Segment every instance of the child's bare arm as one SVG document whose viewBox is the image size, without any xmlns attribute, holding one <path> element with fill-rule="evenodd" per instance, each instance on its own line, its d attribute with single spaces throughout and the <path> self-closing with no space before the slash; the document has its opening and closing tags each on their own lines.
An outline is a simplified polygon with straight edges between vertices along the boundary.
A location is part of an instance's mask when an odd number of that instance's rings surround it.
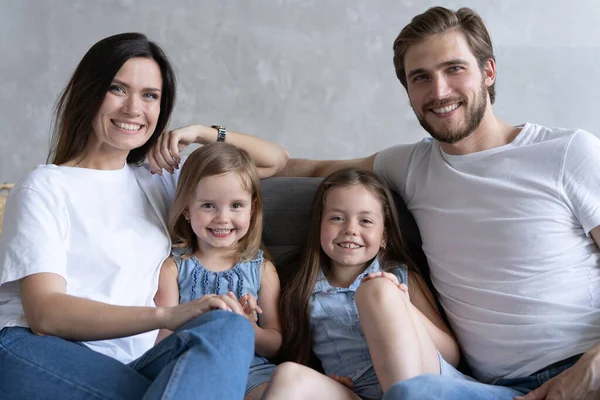
<svg viewBox="0 0 600 400">
<path fill-rule="evenodd" d="M 282 341 L 282 330 L 279 312 L 280 281 L 274 265 L 269 261 L 265 261 L 262 268 L 261 286 L 258 298 L 258 304 L 263 313 L 260 316 L 260 326 L 254 323 L 255 335 L 255 343 L 256 353 L 264 357 L 270 358 L 276 355 L 280 348 Z"/>
<path fill-rule="evenodd" d="M 178 272 L 176 264 L 173 257 L 168 257 L 163 263 L 160 273 L 159 280 L 158 289 L 154 299 L 156 306 L 161 307 L 170 307 L 177 306 L 179 302 Z M 160 329 L 156 342 L 157 343 L 172 333 L 172 331 L 165 329 Z"/>
<path fill-rule="evenodd" d="M 460 354 L 458 345 L 450 330 L 440 315 L 433 295 L 421 277 L 415 274 L 409 272 L 408 279 L 409 282 L 408 286 L 410 295 L 410 301 L 421 320 L 432 341 L 435 345 L 446 361 L 454 366 L 458 365 Z"/>
</svg>

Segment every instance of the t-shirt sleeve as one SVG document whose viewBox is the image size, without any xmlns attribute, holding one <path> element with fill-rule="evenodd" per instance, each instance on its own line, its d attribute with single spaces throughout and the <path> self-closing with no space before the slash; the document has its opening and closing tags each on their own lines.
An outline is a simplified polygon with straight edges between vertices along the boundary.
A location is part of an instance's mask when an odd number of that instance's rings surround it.
<svg viewBox="0 0 600 400">
<path fill-rule="evenodd" d="M 374 162 L 374 171 L 386 184 L 390 188 L 405 197 L 406 193 L 405 189 L 410 161 L 416 145 L 415 143 L 398 145 L 385 149 L 377 153 Z"/>
<path fill-rule="evenodd" d="M 68 223 L 61 206 L 52 202 L 33 189 L 22 187 L 14 187 L 8 197 L 3 220 L 3 230 L 0 242 L 0 285 L 8 282 L 15 281 L 33 274 L 46 272 L 59 274 L 67 280 L 66 267 L 66 239 Z"/>
<path fill-rule="evenodd" d="M 569 206 L 587 234 L 593 229 L 600 225 L 600 174 L 596 169 L 600 164 L 600 139 L 588 132 L 579 130 L 572 138 L 565 154 L 562 176 L 562 185 L 563 193 Z"/>
</svg>

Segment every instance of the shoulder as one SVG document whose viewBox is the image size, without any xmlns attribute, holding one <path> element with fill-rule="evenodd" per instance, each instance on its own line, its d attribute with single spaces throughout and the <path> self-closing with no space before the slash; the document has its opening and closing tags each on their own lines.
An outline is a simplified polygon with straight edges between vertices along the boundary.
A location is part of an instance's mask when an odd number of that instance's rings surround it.
<svg viewBox="0 0 600 400">
<path fill-rule="evenodd" d="M 29 173 L 14 186 L 10 193 L 10 196 L 20 198 L 21 201 L 30 201 L 28 199 L 42 199 L 52 205 L 58 207 L 63 205 L 65 197 L 67 197 L 71 184 L 67 176 L 56 165 L 40 165 Z"/>
</svg>

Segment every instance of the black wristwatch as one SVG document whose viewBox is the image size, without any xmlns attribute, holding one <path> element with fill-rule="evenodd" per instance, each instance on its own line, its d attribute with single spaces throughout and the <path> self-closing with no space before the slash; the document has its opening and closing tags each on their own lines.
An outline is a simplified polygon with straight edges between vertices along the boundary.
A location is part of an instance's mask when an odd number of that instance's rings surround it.
<svg viewBox="0 0 600 400">
<path fill-rule="evenodd" d="M 225 127 L 224 126 L 216 125 L 212 125 L 211 128 L 213 128 L 217 130 L 217 142 L 225 142 L 227 132 Z"/>
</svg>

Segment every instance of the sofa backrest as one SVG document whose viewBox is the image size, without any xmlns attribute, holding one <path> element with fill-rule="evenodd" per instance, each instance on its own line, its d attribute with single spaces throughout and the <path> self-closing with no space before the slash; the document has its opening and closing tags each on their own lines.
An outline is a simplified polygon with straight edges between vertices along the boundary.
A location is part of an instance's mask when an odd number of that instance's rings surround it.
<svg viewBox="0 0 600 400">
<path fill-rule="evenodd" d="M 283 257 L 291 252 L 300 250 L 305 243 L 313 198 L 317 188 L 323 178 L 277 177 L 265 179 L 260 183 L 264 201 L 264 219 L 263 242 L 274 259 L 279 271 L 284 270 L 287 266 L 277 262 L 284 259 Z M 400 220 L 400 228 L 408 248 L 415 262 L 429 281 L 427 263 L 421 247 L 422 243 L 418 228 L 412 216 L 401 197 L 394 193 L 395 200 Z"/>
</svg>

